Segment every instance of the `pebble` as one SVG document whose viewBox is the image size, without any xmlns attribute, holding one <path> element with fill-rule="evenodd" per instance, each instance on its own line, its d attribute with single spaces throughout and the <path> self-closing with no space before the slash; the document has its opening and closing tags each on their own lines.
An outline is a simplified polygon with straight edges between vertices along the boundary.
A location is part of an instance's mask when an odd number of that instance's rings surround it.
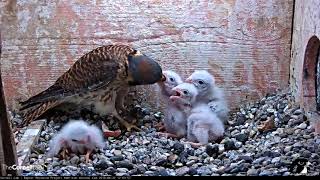
<svg viewBox="0 0 320 180">
<path fill-rule="evenodd" d="M 184 144 L 183 144 L 179 142 L 178 142 L 174 144 L 173 147 L 173 148 L 177 154 L 182 153 L 180 152 L 184 151 Z"/>
<path fill-rule="evenodd" d="M 124 168 L 133 169 L 134 165 L 133 167 L 133 164 L 128 161 L 125 160 L 123 161 L 116 162 L 116 166 L 119 167 Z"/>
<path fill-rule="evenodd" d="M 210 144 L 209 143 L 206 147 L 206 153 L 210 156 L 216 156 L 219 152 L 219 146 Z"/>
<path fill-rule="evenodd" d="M 129 176 L 129 174 L 125 173 L 115 173 L 115 176 Z"/>
<path fill-rule="evenodd" d="M 272 172 L 269 170 L 263 170 L 260 174 L 259 172 L 259 176 L 268 176 L 272 175 Z"/>
<path fill-rule="evenodd" d="M 306 129 L 307 128 L 307 124 L 305 123 L 301 123 L 301 124 L 297 126 L 297 128 L 302 129 Z"/>
<path fill-rule="evenodd" d="M 176 171 L 176 175 L 178 176 L 182 176 L 186 175 L 189 171 L 189 168 L 187 167 L 180 167 L 182 168 L 178 168 Z"/>
<path fill-rule="evenodd" d="M 284 148 L 284 152 L 287 153 L 291 151 L 292 147 L 293 146 L 287 146 Z"/>
<path fill-rule="evenodd" d="M 243 143 L 247 141 L 249 136 L 248 135 L 244 133 L 241 133 L 235 136 L 235 137 L 237 141 L 243 142 Z"/>
<path fill-rule="evenodd" d="M 247 176 L 257 176 L 258 175 L 258 171 L 255 169 L 249 169 L 247 172 Z"/>
<path fill-rule="evenodd" d="M 234 141 L 230 140 L 226 140 L 224 143 L 224 149 L 228 151 L 229 150 L 233 150 L 238 148 L 236 147 Z"/>
<path fill-rule="evenodd" d="M 113 152 L 115 156 L 119 156 L 123 153 L 119 150 L 116 150 Z"/>
<path fill-rule="evenodd" d="M 80 160 L 81 159 L 77 156 L 75 156 L 70 159 L 71 164 L 78 164 Z"/>
<path fill-rule="evenodd" d="M 274 164 L 280 162 L 281 158 L 280 157 L 276 157 L 272 159 L 271 162 L 272 163 Z"/>
</svg>

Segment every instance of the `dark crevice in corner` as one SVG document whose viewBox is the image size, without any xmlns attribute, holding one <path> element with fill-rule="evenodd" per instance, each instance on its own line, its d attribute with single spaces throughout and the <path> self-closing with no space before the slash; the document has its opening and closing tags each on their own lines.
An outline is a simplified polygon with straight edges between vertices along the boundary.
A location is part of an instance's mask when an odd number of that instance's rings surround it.
<svg viewBox="0 0 320 180">
<path fill-rule="evenodd" d="M 292 50 L 293 45 L 293 41 L 294 25 L 295 9 L 295 4 L 296 0 L 293 0 L 292 11 L 291 27 L 291 31 L 290 44 L 290 59 L 289 63 L 290 62 L 289 66 L 292 66 L 293 53 L 294 53 Z M 289 78 L 288 80 L 289 82 L 288 83 L 290 87 L 291 77 L 290 79 L 291 73 L 291 68 L 289 68 Z"/>
</svg>

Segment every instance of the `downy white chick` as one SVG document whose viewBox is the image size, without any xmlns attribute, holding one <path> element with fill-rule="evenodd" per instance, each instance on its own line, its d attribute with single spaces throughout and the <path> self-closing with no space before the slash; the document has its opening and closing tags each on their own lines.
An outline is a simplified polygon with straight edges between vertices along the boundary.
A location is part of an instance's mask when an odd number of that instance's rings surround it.
<svg viewBox="0 0 320 180">
<path fill-rule="evenodd" d="M 182 83 L 172 89 L 174 93 L 174 95 L 170 96 L 170 99 L 171 103 L 169 107 L 166 112 L 165 119 L 164 121 L 165 127 L 168 133 L 164 133 L 167 135 L 173 137 L 185 137 L 187 134 L 187 118 L 191 109 L 193 103 L 195 102 L 197 94 L 197 90 L 194 86 L 193 84 L 186 83 Z"/>
<path fill-rule="evenodd" d="M 165 70 L 167 71 L 163 71 L 163 76 L 162 81 L 157 83 L 157 84 L 160 89 L 161 96 L 164 101 L 166 105 L 166 111 L 168 111 L 168 109 L 175 108 L 169 98 L 174 93 L 172 89 L 179 84 L 180 84 L 183 82 L 181 77 L 180 76 L 180 75 L 175 72 L 170 70 Z M 164 129 L 164 125 L 160 123 L 157 125 L 159 130 Z"/>
<path fill-rule="evenodd" d="M 225 98 L 222 89 L 216 86 L 214 77 L 208 71 L 204 70 L 196 70 L 195 72 L 186 79 L 186 82 L 194 84 L 198 91 L 198 95 L 196 101 L 196 103 L 204 103 L 208 104 L 212 111 L 216 113 L 219 118 L 219 119 L 223 121 L 223 123 L 226 123 L 228 116 L 229 109 Z"/>
<path fill-rule="evenodd" d="M 222 122 L 216 114 L 216 113 L 212 112 L 212 111 L 208 105 L 204 103 L 200 104 L 197 104 L 191 111 L 187 121 L 188 121 L 188 132 L 187 137 L 188 141 L 195 142 L 193 143 L 198 142 L 199 144 L 197 145 L 203 145 L 216 140 L 223 136 L 224 132 L 224 126 Z M 196 144 L 191 144 L 194 145 Z"/>
<path fill-rule="evenodd" d="M 176 72 L 169 70 L 165 70 L 167 71 L 163 71 L 163 76 L 162 81 L 157 83 L 160 89 L 161 93 L 162 96 L 168 100 L 171 95 L 173 95 L 173 91 L 172 89 L 179 84 L 183 83 L 182 79 Z"/>
<path fill-rule="evenodd" d="M 64 157 L 68 148 L 74 153 L 79 153 L 83 154 L 86 153 L 86 162 L 88 162 L 91 153 L 98 148 L 104 148 L 105 144 L 103 137 L 102 131 L 92 124 L 91 127 L 88 123 L 82 120 L 70 120 L 66 125 L 62 127 L 61 131 L 51 140 L 50 147 L 49 156 L 55 156 L 60 152 L 61 148 Z"/>
</svg>

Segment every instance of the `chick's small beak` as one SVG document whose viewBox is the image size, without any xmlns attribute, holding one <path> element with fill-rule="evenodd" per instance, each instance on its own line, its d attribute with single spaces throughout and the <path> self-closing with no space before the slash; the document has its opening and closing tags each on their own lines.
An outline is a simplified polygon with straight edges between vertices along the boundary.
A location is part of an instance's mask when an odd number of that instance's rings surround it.
<svg viewBox="0 0 320 180">
<path fill-rule="evenodd" d="M 182 93 L 181 89 L 175 88 L 173 89 L 172 89 L 174 93 L 175 94 L 171 96 L 174 96 L 179 97 L 183 94 Z"/>
<path fill-rule="evenodd" d="M 181 96 L 181 92 L 179 91 L 175 91 L 175 96 L 181 97 L 179 96 Z"/>
<path fill-rule="evenodd" d="M 184 81 L 187 83 L 192 83 L 192 79 L 190 78 L 188 78 Z"/>
<path fill-rule="evenodd" d="M 181 98 L 182 94 L 180 90 L 178 89 L 174 89 L 174 91 L 173 89 L 174 93 L 171 97 L 170 95 L 170 100 L 173 102 Z"/>
</svg>

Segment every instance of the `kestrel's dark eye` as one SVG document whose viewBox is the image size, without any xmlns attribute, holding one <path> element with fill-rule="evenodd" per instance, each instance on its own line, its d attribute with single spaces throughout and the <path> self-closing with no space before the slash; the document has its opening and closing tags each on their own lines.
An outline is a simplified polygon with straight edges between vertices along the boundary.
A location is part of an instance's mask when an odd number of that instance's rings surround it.
<svg viewBox="0 0 320 180">
<path fill-rule="evenodd" d="M 169 79 L 172 83 L 174 80 L 174 78 L 169 78 Z"/>
<path fill-rule="evenodd" d="M 71 140 L 74 142 L 78 142 L 78 140 L 74 139 Z"/>
<path fill-rule="evenodd" d="M 205 83 L 204 82 L 200 80 L 200 81 L 197 82 L 201 85 Z"/>
</svg>

